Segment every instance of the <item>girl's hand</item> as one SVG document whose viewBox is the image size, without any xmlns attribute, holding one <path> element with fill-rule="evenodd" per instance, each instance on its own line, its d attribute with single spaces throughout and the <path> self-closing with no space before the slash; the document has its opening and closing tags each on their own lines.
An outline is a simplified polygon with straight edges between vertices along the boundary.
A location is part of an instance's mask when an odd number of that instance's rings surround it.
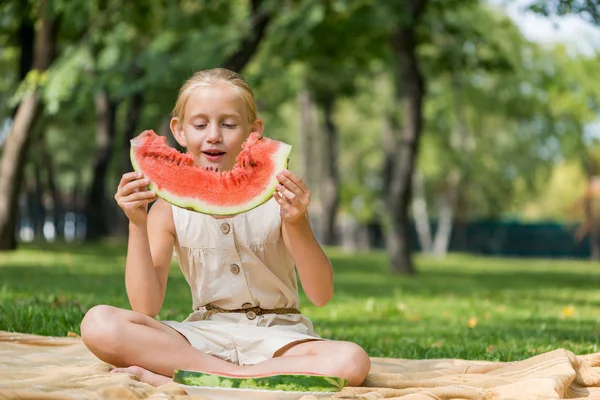
<svg viewBox="0 0 600 400">
<path fill-rule="evenodd" d="M 280 183 L 276 188 L 276 191 L 273 195 L 280 206 L 280 215 L 283 220 L 290 223 L 295 222 L 304 217 L 310 201 L 311 192 L 302 179 L 286 169 L 276 175 Z"/>
<path fill-rule="evenodd" d="M 148 204 L 156 199 L 156 194 L 145 187 L 149 184 L 149 180 L 143 177 L 141 173 L 135 172 L 124 173 L 118 187 L 117 191 L 114 197 L 118 204 L 123 210 L 132 224 L 141 224 L 147 222 L 147 209 Z"/>
</svg>

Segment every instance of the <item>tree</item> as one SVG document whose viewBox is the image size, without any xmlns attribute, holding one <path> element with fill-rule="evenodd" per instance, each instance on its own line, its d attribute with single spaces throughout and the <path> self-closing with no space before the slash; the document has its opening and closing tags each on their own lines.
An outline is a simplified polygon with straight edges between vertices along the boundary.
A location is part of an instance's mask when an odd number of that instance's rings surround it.
<svg viewBox="0 0 600 400">
<path fill-rule="evenodd" d="M 163 119 L 172 106 L 176 89 L 190 74 L 190 66 L 195 70 L 223 65 L 236 70 L 243 68 L 257 48 L 264 34 L 272 12 L 263 0 L 252 0 L 250 11 L 246 11 L 246 3 L 235 4 L 223 1 L 192 4 L 186 1 L 170 2 L 158 0 L 137 4 L 113 0 L 75 3 L 77 15 L 70 9 L 69 16 L 74 19 L 91 22 L 77 25 L 85 28 L 74 42 L 65 34 L 59 68 L 51 75 L 47 86 L 53 89 L 46 91 L 54 113 L 59 110 L 86 118 L 86 126 L 96 125 L 96 150 L 91 157 L 92 180 L 88 186 L 84 208 L 87 218 L 86 239 L 95 239 L 123 229 L 118 227 L 123 218 L 116 217 L 116 223 L 109 225 L 108 221 L 113 220 L 106 187 L 115 175 L 120 175 L 129 168 L 129 141 L 135 134 L 144 115 L 146 122 L 156 116 Z M 90 120 L 86 108 L 96 110 L 95 124 Z M 143 108 L 146 103 L 152 104 L 153 112 L 149 113 Z M 173 96 L 164 96 L 167 91 Z M 84 97 L 75 94 L 86 93 Z M 231 15 L 241 16 L 232 19 Z"/>
<path fill-rule="evenodd" d="M 600 26 L 600 0 L 557 0 L 551 1 L 543 0 L 539 0 L 532 3 L 529 8 L 533 11 L 547 16 L 554 14 L 560 15 L 577 14 L 588 20 L 594 24 Z"/>
<path fill-rule="evenodd" d="M 425 92 L 425 85 L 417 52 L 418 41 L 417 31 L 428 0 L 405 0 L 402 4 L 402 20 L 390 39 L 397 63 L 395 78 L 395 99 L 401 107 L 401 129 L 393 128 L 394 137 L 389 148 L 384 149 L 386 162 L 385 179 L 387 212 L 390 218 L 390 224 L 386 237 L 386 246 L 391 262 L 391 271 L 413 275 L 415 271 L 411 255 L 411 226 L 409 218 L 409 208 L 411 196 L 411 186 L 415 163 L 419 149 L 419 144 L 423 126 L 423 116 L 422 109 Z"/>
<path fill-rule="evenodd" d="M 284 79 L 295 79 L 299 82 L 294 89 L 300 110 L 300 120 L 299 138 L 302 163 L 301 169 L 314 193 L 313 202 L 317 207 L 312 207 L 311 215 L 318 213 L 316 220 L 320 222 L 317 228 L 322 243 L 332 245 L 337 243 L 336 220 L 339 208 L 341 183 L 338 165 L 339 153 L 343 151 L 340 146 L 340 134 L 335 116 L 338 99 L 354 95 L 356 77 L 367 71 L 374 58 L 382 58 L 382 34 L 377 26 L 377 6 L 360 1 L 339 2 L 310 0 L 298 3 L 291 3 L 279 11 L 280 18 L 275 20 L 262 60 L 264 68 L 271 70 L 271 66 L 279 64 L 299 72 L 294 76 L 286 75 Z M 264 74 L 264 79 L 274 79 L 272 75 Z M 378 28 L 365 30 L 364 26 L 372 26 Z M 322 118 L 313 118 L 318 111 Z M 317 166 L 321 167 L 317 172 L 313 172 Z"/>
<path fill-rule="evenodd" d="M 426 109 L 428 124 L 426 139 L 427 152 L 436 147 L 435 159 L 426 157 L 413 177 L 413 213 L 422 251 L 444 257 L 448 248 L 458 204 L 465 186 L 469 184 L 473 171 L 484 167 L 475 162 L 478 158 L 476 151 L 481 151 L 480 141 L 490 133 L 474 131 L 474 119 L 481 115 L 492 114 L 507 108 L 500 98 L 495 98 L 497 92 L 479 86 L 477 82 L 499 80 L 505 86 L 526 84 L 525 79 L 514 82 L 507 78 L 518 75 L 519 61 L 526 43 L 520 32 L 507 16 L 497 14 L 484 5 L 463 2 L 454 6 L 432 9 L 428 16 L 429 37 L 423 61 L 424 69 L 431 86 Z M 431 234 L 425 177 L 434 196 L 429 196 L 437 206 L 432 215 L 437 215 L 437 228 L 435 235 Z M 522 95 L 522 102 L 534 100 Z M 495 103 L 490 108 L 484 104 L 491 102 Z M 507 120 L 511 120 L 515 115 L 506 115 Z M 435 177 L 430 173 L 434 168 L 437 172 Z M 482 103 L 481 99 L 486 96 L 490 97 Z"/>
<path fill-rule="evenodd" d="M 54 13 L 46 0 L 42 0 L 39 5 L 37 14 L 38 26 L 35 35 L 35 47 L 31 69 L 24 82 L 24 93 L 16 112 L 11 130 L 7 139 L 0 162 L 0 250 L 8 250 L 16 248 L 15 231 L 17 208 L 17 203 L 30 134 L 34 125 L 42 110 L 39 87 L 44 78 L 44 73 L 50 66 L 55 58 L 56 44 L 59 22 L 59 16 Z M 24 47 L 23 51 L 28 51 Z"/>
</svg>

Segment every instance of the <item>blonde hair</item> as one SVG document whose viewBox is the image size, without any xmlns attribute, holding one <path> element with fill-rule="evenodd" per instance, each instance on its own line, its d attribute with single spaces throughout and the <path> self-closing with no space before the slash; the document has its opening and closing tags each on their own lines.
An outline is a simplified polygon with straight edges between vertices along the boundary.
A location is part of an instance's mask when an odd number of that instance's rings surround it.
<svg viewBox="0 0 600 400">
<path fill-rule="evenodd" d="M 198 88 L 204 88 L 221 84 L 227 85 L 242 99 L 245 104 L 248 115 L 249 122 L 252 123 L 257 119 L 256 112 L 256 105 L 253 92 L 247 81 L 240 75 L 234 72 L 224 68 L 213 68 L 215 69 L 203 70 L 197 72 L 184 83 L 179 92 L 172 114 L 173 117 L 183 120 L 185 116 L 185 108 L 190 94 Z"/>
</svg>

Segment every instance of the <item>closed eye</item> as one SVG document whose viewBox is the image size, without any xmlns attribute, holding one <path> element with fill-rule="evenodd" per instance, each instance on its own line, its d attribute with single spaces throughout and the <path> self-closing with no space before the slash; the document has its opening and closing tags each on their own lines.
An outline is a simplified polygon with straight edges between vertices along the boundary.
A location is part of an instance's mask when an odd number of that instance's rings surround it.
<svg viewBox="0 0 600 400">
<path fill-rule="evenodd" d="M 206 127 L 206 124 L 194 124 L 194 127 L 197 129 L 202 129 Z"/>
<path fill-rule="evenodd" d="M 238 125 L 234 124 L 221 124 L 225 127 L 231 129 L 235 128 Z"/>
</svg>

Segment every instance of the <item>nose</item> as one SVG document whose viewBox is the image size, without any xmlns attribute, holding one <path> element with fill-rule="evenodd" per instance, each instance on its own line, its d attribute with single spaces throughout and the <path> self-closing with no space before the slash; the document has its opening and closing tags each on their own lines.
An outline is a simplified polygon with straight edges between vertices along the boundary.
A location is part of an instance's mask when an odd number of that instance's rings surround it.
<svg viewBox="0 0 600 400">
<path fill-rule="evenodd" d="M 217 124 L 212 124 L 209 126 L 209 130 L 207 138 L 207 142 L 212 143 L 220 143 L 222 140 L 221 130 L 219 125 Z"/>
</svg>

